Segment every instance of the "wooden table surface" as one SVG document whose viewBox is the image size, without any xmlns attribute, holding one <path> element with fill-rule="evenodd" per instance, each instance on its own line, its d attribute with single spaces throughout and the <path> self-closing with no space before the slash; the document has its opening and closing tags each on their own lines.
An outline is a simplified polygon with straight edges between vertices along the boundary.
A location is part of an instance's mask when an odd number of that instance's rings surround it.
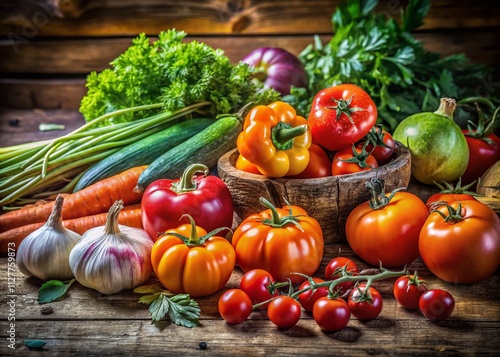
<svg viewBox="0 0 500 357">
<path fill-rule="evenodd" d="M 444 282 L 432 275 L 419 258 L 407 267 L 412 272 L 416 270 L 428 283 L 429 288 L 442 288 L 450 291 L 456 301 L 455 311 L 447 321 L 430 322 L 417 312 L 407 310 L 397 305 L 392 293 L 393 279 L 373 283 L 384 299 L 383 311 L 377 319 L 367 322 L 352 319 L 344 330 L 334 333 L 324 333 L 317 327 L 310 314 L 303 312 L 300 322 L 289 330 L 277 330 L 262 311 L 253 312 L 248 320 L 240 325 L 230 326 L 223 321 L 217 312 L 217 301 L 225 289 L 237 286 L 242 273 L 237 267 L 225 288 L 209 297 L 195 299 L 201 307 L 201 326 L 189 329 L 166 322 L 152 324 L 146 305 L 137 303 L 139 296 L 129 290 L 109 297 L 75 283 L 63 300 L 50 303 L 54 313 L 47 315 L 41 313 L 42 306 L 36 302 L 40 281 L 25 278 L 17 269 L 8 266 L 8 257 L 4 254 L 0 259 L 0 307 L 2 321 L 0 355 L 26 355 L 30 352 L 22 341 L 30 339 L 46 340 L 45 346 L 36 353 L 46 355 L 90 355 L 94 356 L 115 355 L 147 356 L 176 355 L 252 356 L 257 355 L 378 355 L 423 355 L 456 356 L 497 355 L 500 347 L 500 296 L 498 289 L 500 282 L 499 272 L 483 282 L 472 285 L 456 285 Z M 62 132 L 38 133 L 38 124 L 42 122 L 64 123 L 68 132 L 82 124 L 83 120 L 76 112 L 59 110 L 48 111 L 10 110 L 0 111 L 0 146 L 59 136 Z M 322 264 L 316 275 L 322 277 L 326 263 L 341 251 L 343 255 L 352 257 L 361 269 L 370 267 L 354 255 L 346 244 L 334 244 L 326 246 Z M 206 342 L 206 350 L 200 349 L 199 342 Z M 10 119 L 19 119 L 16 125 L 9 124 Z M 419 189 L 419 194 L 424 196 L 429 194 Z M 9 347 L 13 341 L 15 349 Z"/>
</svg>

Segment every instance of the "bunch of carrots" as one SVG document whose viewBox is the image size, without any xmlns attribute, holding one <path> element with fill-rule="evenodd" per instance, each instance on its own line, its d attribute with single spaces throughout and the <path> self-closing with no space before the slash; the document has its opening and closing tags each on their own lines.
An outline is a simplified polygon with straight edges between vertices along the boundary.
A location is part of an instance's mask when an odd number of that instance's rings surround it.
<svg viewBox="0 0 500 357">
<path fill-rule="evenodd" d="M 119 215 L 118 223 L 132 227 L 142 228 L 140 203 L 142 195 L 133 192 L 134 188 L 137 184 L 139 176 L 147 166 L 139 166 L 127 170 L 119 174 L 100 181 L 80 191 L 65 196 L 63 208 L 63 226 L 81 235 L 90 228 L 105 225 L 107 213 L 113 203 L 119 199 L 123 200 L 125 206 Z M 43 225 L 51 214 L 55 201 L 30 205 L 17 210 L 0 215 L 0 254 L 8 251 L 8 244 L 14 242 L 17 248 L 21 241 L 29 234 Z"/>
</svg>

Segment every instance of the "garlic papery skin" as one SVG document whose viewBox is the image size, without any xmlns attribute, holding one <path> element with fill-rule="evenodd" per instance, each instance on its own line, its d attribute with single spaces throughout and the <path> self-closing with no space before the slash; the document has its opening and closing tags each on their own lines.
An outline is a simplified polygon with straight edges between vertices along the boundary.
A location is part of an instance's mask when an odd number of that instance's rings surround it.
<svg viewBox="0 0 500 357">
<path fill-rule="evenodd" d="M 72 272 L 79 283 L 86 287 L 94 289 L 104 294 L 114 294 L 126 289 L 131 289 L 140 285 L 149 279 L 152 272 L 151 257 L 151 250 L 154 243 L 145 230 L 126 226 L 118 224 L 118 215 L 123 207 L 122 201 L 118 200 L 110 208 L 107 216 L 106 225 L 93 228 L 85 232 L 81 239 L 71 252 L 69 259 Z"/>
<path fill-rule="evenodd" d="M 50 280 L 66 280 L 72 278 L 73 274 L 69 265 L 69 256 L 72 249 L 80 239 L 81 235 L 65 228 L 62 222 L 62 210 L 64 199 L 63 195 L 58 195 L 52 212 L 45 224 L 25 237 L 21 242 L 17 251 L 16 262 L 20 272 L 28 276 L 34 276 L 45 281 Z"/>
</svg>

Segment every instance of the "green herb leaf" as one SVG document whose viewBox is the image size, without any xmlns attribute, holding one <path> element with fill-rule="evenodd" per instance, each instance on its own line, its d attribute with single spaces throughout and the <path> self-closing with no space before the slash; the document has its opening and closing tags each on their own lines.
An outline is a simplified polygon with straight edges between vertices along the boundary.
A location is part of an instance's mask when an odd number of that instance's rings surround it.
<svg viewBox="0 0 500 357">
<path fill-rule="evenodd" d="M 215 117 L 216 115 L 236 112 L 247 103 L 267 104 L 280 98 L 279 93 L 270 88 L 265 88 L 263 83 L 254 82 L 251 77 L 257 70 L 242 62 L 233 65 L 222 50 L 213 48 L 204 43 L 196 41 L 185 41 L 186 33 L 172 29 L 159 33 L 157 41 L 153 42 L 143 33 L 133 40 L 131 46 L 111 62 L 111 67 L 99 73 L 93 71 L 87 78 L 86 86 L 88 90 L 80 105 L 80 111 L 87 121 L 117 110 L 142 105 L 160 103 L 164 106 L 159 109 L 129 113 L 109 119 L 107 124 L 128 121 L 155 114 L 159 111 L 174 111 L 196 103 L 207 101 L 212 103 L 209 114 Z"/>
<path fill-rule="evenodd" d="M 29 348 L 32 349 L 37 349 L 43 347 L 46 343 L 46 341 L 42 340 L 34 339 L 36 340 L 24 340 L 24 345 Z"/>
<path fill-rule="evenodd" d="M 382 124 L 386 130 L 392 132 L 399 123 L 407 117 L 418 112 L 436 110 L 441 97 L 451 97 L 459 99 L 477 95 L 477 88 L 481 83 L 480 78 L 490 78 L 494 70 L 492 66 L 470 63 L 465 55 L 459 54 L 443 57 L 424 48 L 422 42 L 417 40 L 410 32 L 422 25 L 429 9 L 430 0 L 409 0 L 400 25 L 394 18 L 387 18 L 387 13 L 374 11 L 378 0 L 344 0 L 338 6 L 332 17 L 333 34 L 329 42 L 323 44 L 317 36 L 299 55 L 309 78 L 308 88 L 292 87 L 291 93 L 281 99 L 292 105 L 300 115 L 307 117 L 315 95 L 322 89 L 343 83 L 350 83 L 360 86 L 373 98 L 379 112 L 377 124 Z M 474 115 L 459 107 L 454 116 L 455 121 L 460 124 L 472 119 Z M 497 107 L 500 102 L 499 86 L 488 91 L 488 98 Z M 489 117 L 493 114 L 492 108 L 487 108 Z"/>
<path fill-rule="evenodd" d="M 66 282 L 64 282 L 57 280 L 50 280 L 42 284 L 41 288 L 39 289 L 38 296 L 38 301 L 40 304 L 47 303 L 51 302 L 65 295 L 69 288 L 77 279 L 74 278 Z"/>
<path fill-rule="evenodd" d="M 168 317 L 169 320 L 178 325 L 190 328 L 199 325 L 199 317 L 201 311 L 197 302 L 191 299 L 189 294 L 184 294 L 172 295 L 172 293 L 166 290 L 149 295 L 146 295 L 139 298 L 139 303 L 149 305 L 149 310 L 153 323 L 163 320 Z M 141 291 L 146 291 L 149 289 L 138 289 Z"/>
</svg>

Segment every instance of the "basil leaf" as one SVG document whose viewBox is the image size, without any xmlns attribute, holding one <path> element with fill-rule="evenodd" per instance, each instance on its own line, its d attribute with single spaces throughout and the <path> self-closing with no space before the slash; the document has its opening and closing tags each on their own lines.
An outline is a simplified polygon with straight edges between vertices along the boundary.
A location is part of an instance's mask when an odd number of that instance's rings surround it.
<svg viewBox="0 0 500 357">
<path fill-rule="evenodd" d="M 58 280 L 50 280 L 44 283 L 39 290 L 38 295 L 38 301 L 40 304 L 47 303 L 54 301 L 65 295 L 69 288 L 76 280 L 75 277 L 67 282 L 63 282 Z"/>
</svg>

